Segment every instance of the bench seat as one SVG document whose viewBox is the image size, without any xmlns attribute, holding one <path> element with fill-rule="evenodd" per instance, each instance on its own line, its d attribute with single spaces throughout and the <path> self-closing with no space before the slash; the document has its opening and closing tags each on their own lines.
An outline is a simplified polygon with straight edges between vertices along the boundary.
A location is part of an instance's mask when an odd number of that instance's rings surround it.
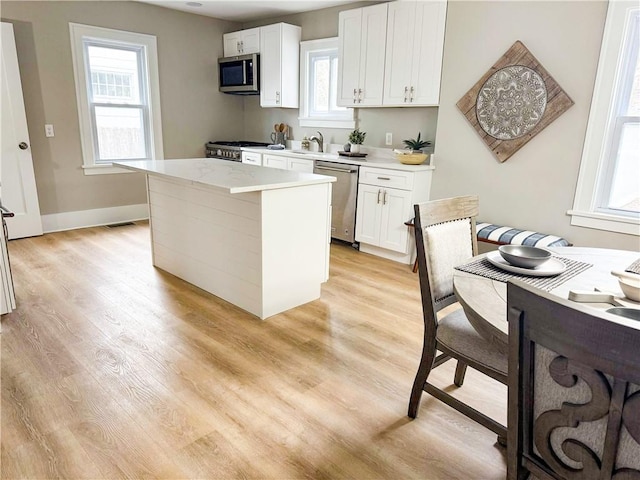
<svg viewBox="0 0 640 480">
<path fill-rule="evenodd" d="M 555 247 L 572 246 L 567 240 L 561 237 L 532 231 L 516 229 L 512 227 L 479 222 L 476 225 L 476 232 L 478 241 L 500 245 L 510 244 L 517 245 L 523 245 L 541 247 Z"/>
</svg>

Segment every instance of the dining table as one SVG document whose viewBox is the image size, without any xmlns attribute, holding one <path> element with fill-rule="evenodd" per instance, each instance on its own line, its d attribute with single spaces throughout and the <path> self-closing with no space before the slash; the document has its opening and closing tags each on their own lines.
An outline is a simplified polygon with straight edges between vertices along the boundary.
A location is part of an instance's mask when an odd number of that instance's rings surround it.
<svg viewBox="0 0 640 480">
<path fill-rule="evenodd" d="M 640 304 L 625 297 L 620 289 L 617 277 L 612 275 L 611 271 L 623 271 L 640 258 L 640 252 L 614 249 L 570 246 L 572 247 L 549 247 L 553 259 L 563 262 L 567 268 L 557 275 L 542 276 L 521 274 L 521 272 L 507 271 L 497 265 L 498 252 L 489 252 L 476 256 L 454 269 L 453 286 L 459 302 L 473 327 L 486 339 L 499 350 L 506 352 L 508 341 L 507 300 L 507 282 L 512 279 L 520 280 L 546 291 L 555 296 L 567 299 L 570 291 L 606 292 L 612 294 L 615 302 L 624 307 L 640 308 Z M 605 309 L 612 308 L 614 304 L 586 303 L 594 308 Z M 488 261 L 489 254 L 494 263 Z"/>
</svg>

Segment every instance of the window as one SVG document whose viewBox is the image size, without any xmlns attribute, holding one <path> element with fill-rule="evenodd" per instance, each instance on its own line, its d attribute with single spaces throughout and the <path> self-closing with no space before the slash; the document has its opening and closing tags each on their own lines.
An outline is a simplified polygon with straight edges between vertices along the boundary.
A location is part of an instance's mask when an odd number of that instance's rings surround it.
<svg viewBox="0 0 640 480">
<path fill-rule="evenodd" d="M 326 127 L 354 129 L 355 125 L 353 117 L 353 109 L 337 106 L 338 56 L 338 38 L 330 38 L 301 42 L 301 67 L 300 90 L 301 94 L 300 103 L 300 125 L 307 127 Z"/>
<path fill-rule="evenodd" d="M 70 23 L 70 29 L 80 124 L 83 158 L 83 167 L 86 174 L 128 172 L 111 165 L 114 160 L 145 160 L 162 158 L 161 124 L 158 85 L 156 39 L 152 36 Z"/>
<path fill-rule="evenodd" d="M 638 39 L 640 34 L 640 9 L 635 2 L 620 1 L 609 3 L 601 52 L 573 210 L 568 213 L 572 216 L 571 224 L 617 232 L 640 235 L 640 63 Z"/>
</svg>

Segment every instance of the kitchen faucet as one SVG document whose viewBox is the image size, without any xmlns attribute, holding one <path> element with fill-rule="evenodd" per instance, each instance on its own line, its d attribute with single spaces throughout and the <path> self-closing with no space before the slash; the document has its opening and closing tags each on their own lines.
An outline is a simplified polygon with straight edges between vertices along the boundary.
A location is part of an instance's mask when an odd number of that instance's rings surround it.
<svg viewBox="0 0 640 480">
<path fill-rule="evenodd" d="M 315 136 L 312 136 L 308 139 L 311 141 L 315 141 L 318 145 L 320 154 L 321 153 L 323 153 L 323 145 L 324 143 L 323 136 L 319 130 L 318 132 L 319 138 Z"/>
</svg>

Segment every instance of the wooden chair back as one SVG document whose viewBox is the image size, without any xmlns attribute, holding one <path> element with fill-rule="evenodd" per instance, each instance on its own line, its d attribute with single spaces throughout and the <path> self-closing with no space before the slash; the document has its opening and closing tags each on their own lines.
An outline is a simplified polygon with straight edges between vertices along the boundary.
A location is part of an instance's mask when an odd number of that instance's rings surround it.
<svg viewBox="0 0 640 480">
<path fill-rule="evenodd" d="M 640 323 L 559 298 L 519 282 L 509 282 L 508 288 L 509 351 L 508 479 L 524 479 L 531 473 L 539 479 L 640 479 Z"/>
</svg>

